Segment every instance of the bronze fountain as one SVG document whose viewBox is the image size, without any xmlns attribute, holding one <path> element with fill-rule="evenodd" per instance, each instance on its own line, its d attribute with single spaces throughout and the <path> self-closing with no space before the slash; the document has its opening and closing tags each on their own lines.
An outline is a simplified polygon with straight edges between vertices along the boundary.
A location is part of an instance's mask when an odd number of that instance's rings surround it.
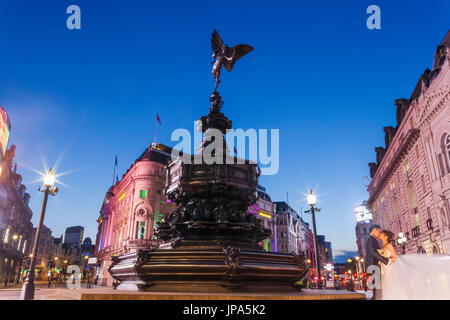
<svg viewBox="0 0 450 320">
<path fill-rule="evenodd" d="M 233 155 L 229 154 L 223 136 L 232 126 L 232 122 L 220 111 L 223 103 L 217 90 L 221 68 L 231 71 L 236 60 L 254 49 L 249 45 L 238 45 L 230 48 L 224 44 L 215 30 L 211 42 L 215 60 L 212 74 L 216 81 L 215 89 L 210 98 L 211 105 L 209 114 L 200 118 L 198 124 L 205 137 L 200 146 L 198 154 L 180 157 L 166 166 L 167 173 L 165 195 L 179 207 L 156 227 L 155 233 L 162 243 L 159 247 L 149 250 L 143 250 L 115 257 L 109 271 L 117 283 L 116 289 L 161 292 L 283 292 L 295 290 L 295 283 L 304 277 L 308 269 L 303 256 L 292 254 L 265 252 L 258 243 L 271 235 L 271 231 L 265 228 L 256 217 L 248 213 L 248 207 L 256 201 L 256 191 L 259 174 L 256 163 L 247 160 L 239 162 L 226 160 L 238 160 Z M 220 163 L 206 164 L 201 154 L 212 141 L 206 137 L 211 130 L 220 130 L 223 140 L 221 150 L 215 150 L 224 161 Z"/>
</svg>

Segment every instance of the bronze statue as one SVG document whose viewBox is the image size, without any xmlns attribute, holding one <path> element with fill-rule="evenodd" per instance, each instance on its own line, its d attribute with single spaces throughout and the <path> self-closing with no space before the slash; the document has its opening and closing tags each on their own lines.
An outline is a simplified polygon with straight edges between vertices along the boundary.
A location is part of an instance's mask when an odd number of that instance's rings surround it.
<svg viewBox="0 0 450 320">
<path fill-rule="evenodd" d="M 220 82 L 220 74 L 222 65 L 229 73 L 231 71 L 236 61 L 254 49 L 253 47 L 245 44 L 240 44 L 230 48 L 226 45 L 223 42 L 216 30 L 214 30 L 211 40 L 214 61 L 212 62 L 213 66 L 212 73 L 213 78 L 216 80 L 216 84 L 214 92 L 216 92 L 218 86 Z"/>
</svg>

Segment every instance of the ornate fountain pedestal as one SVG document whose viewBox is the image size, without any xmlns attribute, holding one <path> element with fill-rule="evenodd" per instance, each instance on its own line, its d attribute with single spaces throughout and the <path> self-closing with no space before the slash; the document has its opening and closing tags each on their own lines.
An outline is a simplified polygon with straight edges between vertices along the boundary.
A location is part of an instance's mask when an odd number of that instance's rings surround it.
<svg viewBox="0 0 450 320">
<path fill-rule="evenodd" d="M 211 94 L 211 105 L 209 114 L 198 121 L 200 130 L 206 133 L 198 154 L 181 156 L 167 166 L 167 174 L 165 195 L 179 207 L 168 218 L 157 227 L 156 234 L 164 243 L 154 250 L 142 250 L 115 258 L 109 270 L 114 279 L 119 282 L 117 289 L 163 292 L 285 292 L 294 290 L 294 284 L 306 274 L 307 268 L 303 257 L 290 254 L 264 252 L 258 243 L 270 236 L 270 230 L 264 228 L 259 220 L 248 212 L 248 207 L 256 201 L 256 190 L 258 177 L 257 164 L 228 154 L 223 135 L 231 126 L 231 121 L 220 112 L 222 102 L 218 92 Z M 213 148 L 212 154 L 219 160 L 213 163 L 205 158 Z"/>
<path fill-rule="evenodd" d="M 209 244 L 205 241 L 197 242 L 182 242 L 171 249 L 158 249 L 154 251 L 143 251 L 118 257 L 111 271 L 120 282 L 116 289 L 161 292 L 198 292 L 209 293 L 244 292 L 285 292 L 294 291 L 293 283 L 303 276 L 302 262 L 293 255 L 246 250 L 233 246 L 223 248 L 219 245 Z"/>
</svg>

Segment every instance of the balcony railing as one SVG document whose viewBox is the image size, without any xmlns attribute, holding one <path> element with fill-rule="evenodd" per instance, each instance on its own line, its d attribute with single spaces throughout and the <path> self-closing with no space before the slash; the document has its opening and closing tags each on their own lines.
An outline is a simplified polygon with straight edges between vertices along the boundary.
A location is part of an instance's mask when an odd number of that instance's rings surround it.
<svg viewBox="0 0 450 320">
<path fill-rule="evenodd" d="M 426 223 L 428 230 L 432 230 L 433 228 L 432 221 L 431 217 L 430 219 L 426 220 Z"/>
<path fill-rule="evenodd" d="M 415 226 L 417 227 L 414 227 L 411 231 L 413 237 L 415 237 L 419 236 L 420 232 L 420 226 Z"/>
</svg>

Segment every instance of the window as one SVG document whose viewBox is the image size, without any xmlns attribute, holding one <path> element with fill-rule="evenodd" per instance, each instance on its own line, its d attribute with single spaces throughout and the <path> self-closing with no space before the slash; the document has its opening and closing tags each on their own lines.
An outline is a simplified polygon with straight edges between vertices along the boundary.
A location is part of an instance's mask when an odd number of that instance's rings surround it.
<svg viewBox="0 0 450 320">
<path fill-rule="evenodd" d="M 443 158 L 443 154 L 439 154 L 438 157 L 438 161 L 441 173 L 441 177 L 444 177 L 446 174 L 444 166 Z"/>
<path fill-rule="evenodd" d="M 441 175 L 444 176 L 449 173 L 450 173 L 450 136 L 447 132 L 442 137 L 441 142 L 442 154 L 438 155 L 440 167 L 441 167 Z"/>
<path fill-rule="evenodd" d="M 424 176 L 422 174 L 421 178 L 422 188 L 423 193 L 427 192 L 426 191 L 426 188 Z"/>
<path fill-rule="evenodd" d="M 445 143 L 446 145 L 447 160 L 448 160 L 447 164 L 449 164 L 450 160 L 450 135 L 447 135 Z"/>
<path fill-rule="evenodd" d="M 410 170 L 410 165 L 408 160 L 407 159 L 403 166 L 403 172 L 406 173 Z"/>
<path fill-rule="evenodd" d="M 3 239 L 3 243 L 6 244 L 7 244 L 9 240 L 10 228 L 8 227 L 5 231 L 5 233 Z"/>
<path fill-rule="evenodd" d="M 392 191 L 395 187 L 395 181 L 391 181 L 390 184 L 390 190 Z"/>
<path fill-rule="evenodd" d="M 147 190 L 141 190 L 140 193 L 140 198 L 145 199 L 147 194 Z"/>
<path fill-rule="evenodd" d="M 412 222 L 414 226 L 419 226 L 420 224 L 420 219 L 417 206 L 417 202 L 413 184 L 410 180 L 407 185 L 407 193 L 408 203 L 411 210 L 412 216 Z"/>
<path fill-rule="evenodd" d="M 138 221 L 136 224 L 136 238 L 139 239 L 144 239 L 145 237 L 145 225 L 146 225 L 145 221 Z"/>
</svg>

